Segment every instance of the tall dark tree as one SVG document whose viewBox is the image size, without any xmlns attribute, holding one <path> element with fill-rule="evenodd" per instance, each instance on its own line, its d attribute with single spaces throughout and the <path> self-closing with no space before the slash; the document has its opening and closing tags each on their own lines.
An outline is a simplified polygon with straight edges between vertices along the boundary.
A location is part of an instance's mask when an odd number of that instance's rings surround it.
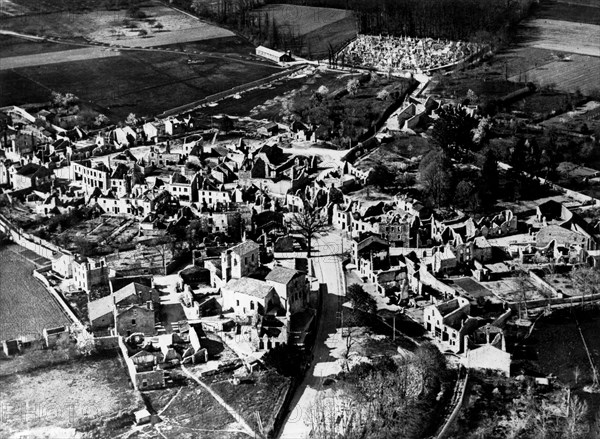
<svg viewBox="0 0 600 439">
<path fill-rule="evenodd" d="M 454 176 L 453 165 L 447 153 L 441 150 L 433 150 L 422 159 L 419 170 L 419 182 L 423 185 L 425 192 L 435 207 L 446 206 L 451 200 L 454 187 Z"/>
<path fill-rule="evenodd" d="M 468 114 L 464 107 L 447 106 L 439 109 L 438 112 L 439 117 L 433 124 L 432 138 L 435 145 L 447 152 L 450 157 L 458 159 L 465 157 L 469 151 L 474 149 L 471 131 L 477 127 L 477 120 Z"/>
<path fill-rule="evenodd" d="M 481 169 L 481 176 L 480 195 L 483 205 L 487 207 L 492 206 L 498 197 L 499 189 L 499 180 L 498 165 L 494 151 L 490 149 L 486 151 L 486 152 Z"/>
<path fill-rule="evenodd" d="M 383 191 L 388 185 L 394 184 L 395 178 L 395 172 L 385 163 L 378 161 L 374 166 L 369 178 L 370 180 L 369 182 L 379 187 L 379 189 Z"/>
</svg>

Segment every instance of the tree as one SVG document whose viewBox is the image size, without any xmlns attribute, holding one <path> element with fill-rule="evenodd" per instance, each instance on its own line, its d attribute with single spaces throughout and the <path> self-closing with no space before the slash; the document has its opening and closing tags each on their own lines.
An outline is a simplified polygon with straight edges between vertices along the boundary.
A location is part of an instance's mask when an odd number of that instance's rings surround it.
<svg viewBox="0 0 600 439">
<path fill-rule="evenodd" d="M 133 126 L 137 125 L 138 121 L 139 121 L 137 117 L 134 113 L 130 113 L 127 117 L 125 121 L 127 125 L 133 125 Z"/>
<path fill-rule="evenodd" d="M 390 96 L 390 93 L 385 89 L 383 89 L 379 91 L 377 95 L 377 99 L 386 101 Z"/>
<path fill-rule="evenodd" d="M 349 80 L 348 81 L 346 87 L 347 90 L 350 96 L 355 96 L 358 91 L 360 83 L 358 79 L 357 78 L 353 78 Z"/>
<path fill-rule="evenodd" d="M 311 258 L 312 241 L 318 234 L 327 230 L 327 220 L 321 215 L 321 211 L 307 202 L 305 202 L 304 211 L 293 214 L 291 218 L 291 225 L 305 238 L 307 245 L 307 257 Z"/>
<path fill-rule="evenodd" d="M 317 90 L 317 93 L 323 96 L 328 95 L 329 93 L 329 89 L 325 85 L 321 85 Z"/>
<path fill-rule="evenodd" d="M 571 277 L 575 286 L 580 292 L 582 296 L 582 304 L 586 295 L 591 295 L 600 292 L 600 271 L 590 267 L 579 267 L 572 270 Z"/>
<path fill-rule="evenodd" d="M 79 99 L 75 95 L 71 93 L 67 93 L 63 94 L 56 92 L 52 92 L 52 103 L 56 106 L 66 107 L 79 101 Z"/>
<path fill-rule="evenodd" d="M 456 187 L 455 195 L 454 199 L 456 204 L 460 207 L 469 209 L 474 210 L 479 206 L 479 202 L 478 191 L 475 185 L 472 181 L 468 180 L 461 180 Z"/>
<path fill-rule="evenodd" d="M 468 152 L 473 150 L 472 131 L 477 125 L 476 119 L 469 115 L 464 107 L 446 106 L 438 109 L 438 118 L 433 125 L 432 138 L 435 144 L 443 150 L 447 152 L 452 158 L 460 158 L 465 156 Z"/>
<path fill-rule="evenodd" d="M 391 168 L 386 164 L 380 161 L 374 165 L 373 170 L 369 176 L 369 182 L 379 187 L 382 192 L 385 187 L 394 182 L 395 174 Z"/>
<path fill-rule="evenodd" d="M 481 170 L 481 177 L 480 194 L 483 204 L 487 207 L 493 206 L 497 198 L 499 190 L 499 180 L 498 165 L 494 151 L 490 149 L 487 150 Z"/>
<path fill-rule="evenodd" d="M 446 206 L 451 199 L 454 185 L 454 175 L 452 162 L 446 153 L 440 150 L 434 150 L 425 156 L 420 163 L 419 172 L 419 181 L 424 186 L 425 192 L 432 201 L 435 206 Z"/>
<path fill-rule="evenodd" d="M 92 124 L 98 127 L 99 127 L 109 122 L 109 118 L 106 115 L 102 114 L 98 114 L 95 118 Z"/>
<path fill-rule="evenodd" d="M 377 310 L 377 306 L 376 302 L 370 294 L 366 292 L 362 286 L 358 284 L 351 284 L 347 290 L 346 297 L 350 299 L 353 307 L 358 310 L 368 313 L 374 314 Z"/>
<path fill-rule="evenodd" d="M 566 439 L 575 439 L 587 437 L 586 435 L 587 429 L 587 423 L 585 420 L 588 411 L 588 407 L 587 403 L 576 396 L 573 396 L 570 401 L 563 431 L 563 437 Z"/>
</svg>

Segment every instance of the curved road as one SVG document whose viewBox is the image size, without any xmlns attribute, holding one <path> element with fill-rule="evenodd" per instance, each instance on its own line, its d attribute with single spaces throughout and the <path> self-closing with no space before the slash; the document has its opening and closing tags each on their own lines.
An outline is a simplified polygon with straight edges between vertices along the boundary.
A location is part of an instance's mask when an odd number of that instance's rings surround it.
<svg viewBox="0 0 600 439">
<path fill-rule="evenodd" d="M 340 254 L 347 246 L 342 247 L 341 237 L 333 232 L 317 239 L 315 245 L 319 255 L 312 258 L 316 276 L 322 284 L 326 284 L 327 288 L 323 298 L 322 312 L 315 340 L 314 352 L 314 360 L 303 381 L 297 390 L 289 408 L 289 412 L 279 435 L 280 439 L 299 439 L 308 438 L 311 430 L 310 421 L 310 412 L 315 403 L 317 397 L 323 389 L 323 382 L 325 378 L 341 372 L 340 366 L 330 354 L 330 348 L 326 345 L 329 339 L 336 336 L 336 327 L 337 313 L 345 295 L 345 280 L 344 280 Z"/>
</svg>

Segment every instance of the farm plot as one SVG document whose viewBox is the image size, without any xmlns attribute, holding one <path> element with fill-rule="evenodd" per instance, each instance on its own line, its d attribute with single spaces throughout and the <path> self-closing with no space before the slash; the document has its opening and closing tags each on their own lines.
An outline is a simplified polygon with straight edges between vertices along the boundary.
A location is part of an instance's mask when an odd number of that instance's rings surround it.
<svg viewBox="0 0 600 439">
<path fill-rule="evenodd" d="M 105 357 L 101 359 L 88 359 L 3 378 L 0 382 L 3 396 L 3 416 L 0 425 L 0 437 L 9 437 L 18 433 L 25 434 L 29 437 L 71 437 L 66 432 L 74 433 L 74 429 L 85 430 L 98 430 L 102 437 L 113 437 L 119 429 L 128 428 L 133 424 L 132 412 L 143 407 L 143 402 L 130 387 L 126 370 L 119 357 Z M 103 423 L 107 418 L 112 418 L 113 422 Z M 42 430 L 46 432 L 45 436 L 41 435 Z"/>
<path fill-rule="evenodd" d="M 340 9 L 314 7 L 278 4 L 265 6 L 256 10 L 255 13 L 263 15 L 268 14 L 269 19 L 275 22 L 282 28 L 288 28 L 290 32 L 296 35 L 304 35 L 348 17 L 352 17 L 352 12 Z"/>
<path fill-rule="evenodd" d="M 568 0 L 566 1 L 549 1 L 541 3 L 538 7 L 536 14 L 540 18 L 562 20 L 584 23 L 600 25 L 600 5 L 597 0 Z"/>
<path fill-rule="evenodd" d="M 72 323 L 61 307 L 39 281 L 31 275 L 35 265 L 19 254 L 20 248 L 16 246 L 3 246 L 0 250 L 0 340 L 11 339 L 26 335 L 40 335 L 43 329 L 64 325 L 68 325 Z"/>
<path fill-rule="evenodd" d="M 537 19 L 529 22 L 524 25 L 524 31 L 528 34 L 533 36 L 529 41 L 525 43 L 527 46 L 570 53 L 600 57 L 600 40 L 597 35 L 600 35 L 600 26 L 582 23 L 578 23 L 558 20 L 545 20 Z"/>
<path fill-rule="evenodd" d="M 108 49 L 96 47 L 81 48 L 63 51 L 56 51 L 45 53 L 41 53 L 29 55 L 15 56 L 3 58 L 0 64 L 0 70 L 6 70 L 65 62 L 80 61 L 102 58 L 113 57 L 119 56 L 119 52 Z"/>
<path fill-rule="evenodd" d="M 560 89 L 571 92 L 578 90 L 585 94 L 587 94 L 600 88 L 600 58 L 580 55 L 571 55 L 569 61 L 554 61 L 532 69 L 518 75 L 511 77 L 510 80 L 517 82 L 523 81 L 523 78 L 541 86 L 553 85 Z"/>
<path fill-rule="evenodd" d="M 234 417 L 222 406 L 202 387 L 190 385 L 179 389 L 167 389 L 150 391 L 145 394 L 153 409 L 160 413 L 161 421 L 161 429 L 168 433 L 169 437 L 192 438 L 239 439 L 247 437 Z M 140 431 L 153 433 L 150 426 L 144 428 Z"/>
<path fill-rule="evenodd" d="M 277 24 L 278 30 L 282 33 L 299 37 L 303 37 L 303 47 L 300 51 L 302 55 L 317 57 L 327 56 L 329 45 L 336 48 L 357 34 L 354 12 L 339 9 L 290 5 L 276 4 L 262 7 L 254 11 L 255 16 L 260 15 L 263 20 L 268 16 L 269 20 Z"/>
<path fill-rule="evenodd" d="M 34 40 L 6 35 L 0 35 L 0 58 L 4 63 L 4 59 L 9 57 L 29 55 L 59 51 L 63 51 L 71 49 L 77 49 L 81 46 L 67 44 L 57 43 L 41 40 Z"/>
<path fill-rule="evenodd" d="M 75 38 L 88 39 L 104 43 L 133 47 L 146 47 L 159 46 L 206 39 L 235 36 L 231 31 L 198 20 L 190 16 L 155 2 L 152 6 L 140 8 L 136 16 L 131 16 L 127 10 L 100 10 L 76 12 L 57 12 L 48 14 L 20 16 L 3 19 L 0 23 L 2 29 L 28 34 L 71 39 Z"/>
<path fill-rule="evenodd" d="M 123 120 L 131 111 L 140 116 L 150 116 L 175 107 L 274 73 L 279 69 L 267 64 L 263 66 L 256 64 L 248 65 L 227 59 L 194 57 L 205 61 L 197 64 L 187 64 L 187 58 L 175 53 L 127 51 L 115 57 L 43 65 L 0 72 L 0 80 L 3 90 L 6 83 L 7 89 L 0 94 L 0 106 L 15 105 L 47 101 L 50 90 L 73 93 L 81 99 L 97 106 L 102 113 L 115 120 Z M 12 82 L 15 88 L 7 87 Z"/>
</svg>

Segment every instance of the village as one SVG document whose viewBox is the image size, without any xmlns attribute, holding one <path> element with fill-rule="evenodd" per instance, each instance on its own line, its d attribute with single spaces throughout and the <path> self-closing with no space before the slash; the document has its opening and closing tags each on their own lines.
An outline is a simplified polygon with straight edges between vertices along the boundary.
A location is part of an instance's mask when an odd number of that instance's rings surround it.
<svg viewBox="0 0 600 439">
<path fill-rule="evenodd" d="M 568 105 L 543 115 L 526 105 L 551 93 L 539 84 L 518 82 L 498 93 L 449 90 L 449 71 L 481 68 L 492 49 L 487 45 L 447 40 L 359 34 L 326 62 L 308 60 L 289 51 L 257 46 L 254 56 L 287 70 L 260 84 L 232 89 L 152 117 L 130 115 L 115 124 L 103 119 L 93 127 L 74 124 L 79 97 L 55 92 L 51 106 L 11 105 L 0 109 L 0 250 L 16 261 L 14 270 L 30 270 L 38 291 L 16 295 L 0 328 L 1 349 L 0 379 L 11 380 L 7 421 L 0 423 L 0 435 L 42 430 L 49 418 L 36 413 L 32 424 L 10 416 L 23 403 L 14 377 L 48 373 L 57 366 L 76 376 L 78 365 L 95 379 L 94 367 L 106 368 L 98 392 L 123 393 L 113 409 L 89 399 L 97 415 L 53 422 L 54 433 L 80 437 L 82 430 L 110 436 L 229 437 L 341 437 L 369 422 L 371 406 L 347 415 L 360 398 L 341 384 L 372 378 L 388 368 L 404 378 L 403 396 L 416 404 L 421 396 L 429 402 L 421 420 L 406 437 L 460 437 L 470 426 L 468 418 L 495 396 L 481 396 L 490 389 L 508 399 L 517 386 L 553 413 L 563 409 L 564 392 L 596 395 L 600 389 L 593 333 L 582 316 L 593 315 L 600 301 L 600 201 L 595 190 L 600 173 L 595 162 L 600 125 L 598 97 L 567 92 Z M 552 321 L 567 314 L 574 319 L 573 356 L 549 373 Z M 274 93 L 244 116 L 227 111 L 253 94 Z M 514 413 L 488 428 L 498 435 L 511 431 Z M 560 373 L 578 363 L 574 386 Z M 84 388 L 85 379 L 73 379 L 73 394 Z M 373 419 L 386 419 L 379 408 Z"/>
</svg>

